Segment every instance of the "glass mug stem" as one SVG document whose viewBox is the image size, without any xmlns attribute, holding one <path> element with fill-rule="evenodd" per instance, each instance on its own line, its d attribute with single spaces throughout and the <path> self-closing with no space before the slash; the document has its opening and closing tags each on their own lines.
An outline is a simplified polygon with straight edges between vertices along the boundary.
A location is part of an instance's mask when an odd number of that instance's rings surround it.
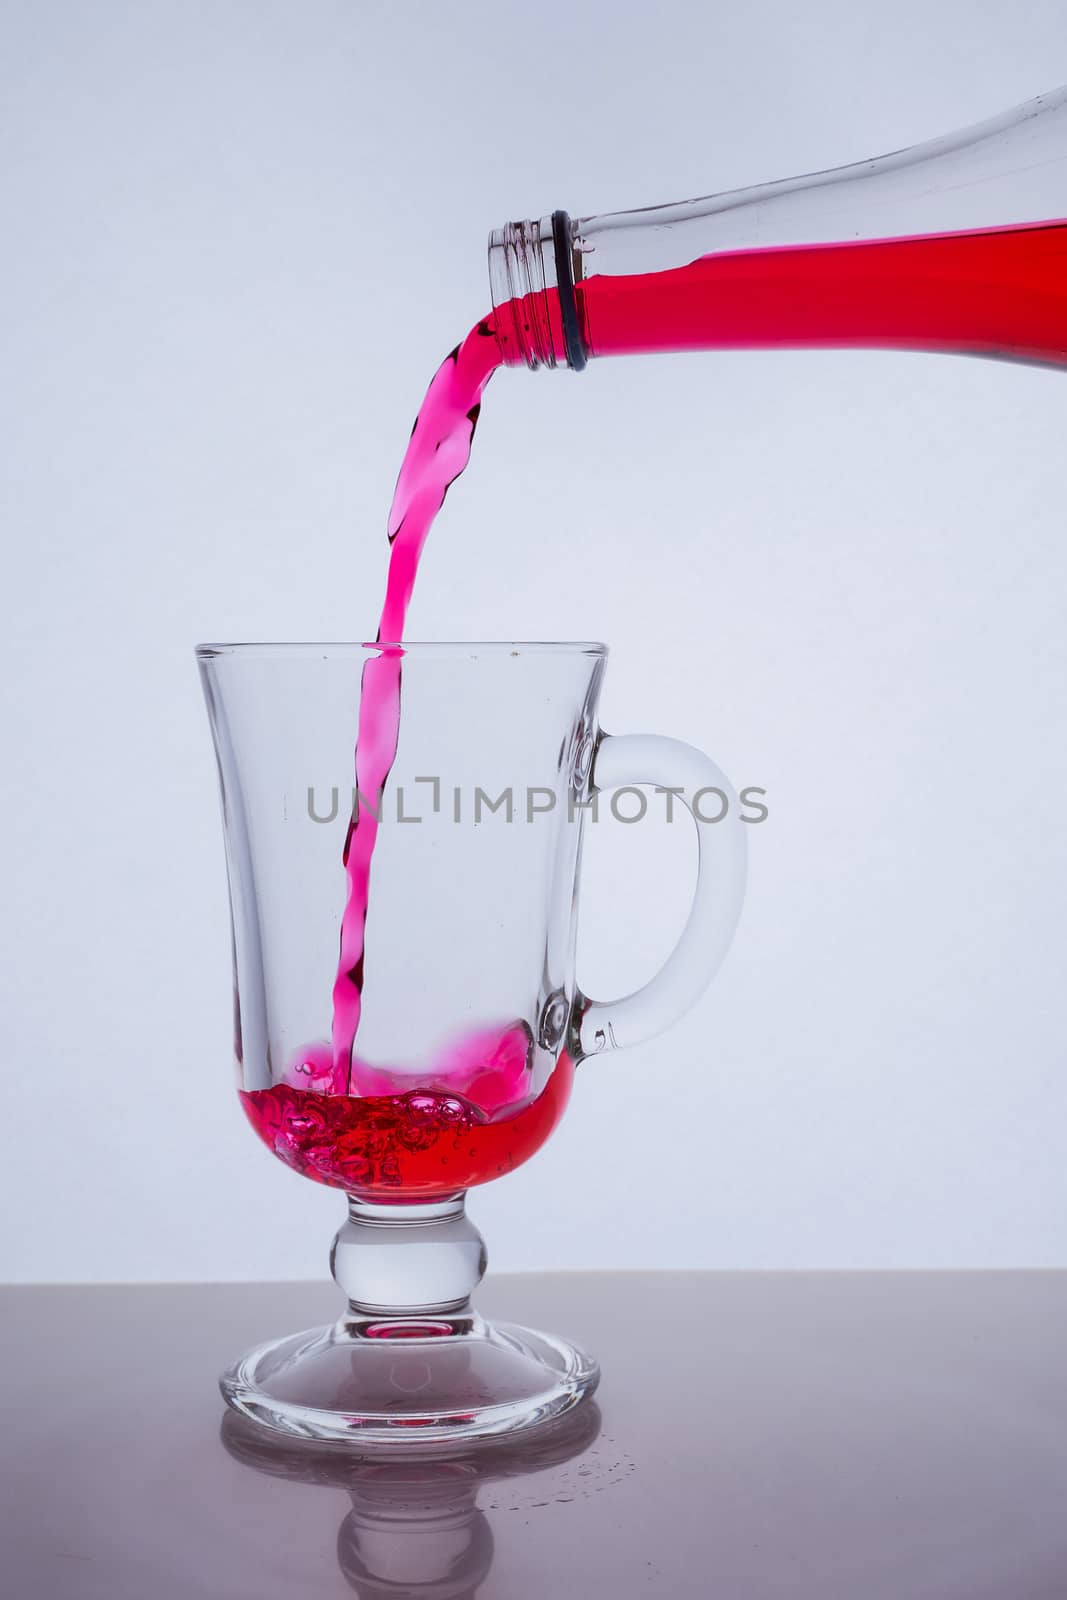
<svg viewBox="0 0 1067 1600">
<path fill-rule="evenodd" d="M 370 1318 L 425 1318 L 463 1311 L 469 1307 L 470 1296 L 484 1275 L 487 1261 L 484 1239 L 465 1213 L 465 1192 L 435 1203 L 422 1205 L 370 1204 L 348 1194 L 348 1216 L 334 1239 L 330 1260 L 332 1276 L 346 1297 L 352 1314 Z"/>
</svg>

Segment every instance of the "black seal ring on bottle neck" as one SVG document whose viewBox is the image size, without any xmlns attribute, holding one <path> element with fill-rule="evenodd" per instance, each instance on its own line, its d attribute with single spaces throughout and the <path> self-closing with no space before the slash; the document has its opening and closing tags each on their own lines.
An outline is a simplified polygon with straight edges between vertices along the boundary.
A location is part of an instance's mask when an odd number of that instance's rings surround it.
<svg viewBox="0 0 1067 1600">
<path fill-rule="evenodd" d="M 552 214 L 552 230 L 557 287 L 565 352 L 568 365 L 575 371 L 581 371 L 587 366 L 587 355 L 582 338 L 576 301 L 572 246 L 572 231 L 570 218 L 566 211 L 558 210 Z"/>
</svg>

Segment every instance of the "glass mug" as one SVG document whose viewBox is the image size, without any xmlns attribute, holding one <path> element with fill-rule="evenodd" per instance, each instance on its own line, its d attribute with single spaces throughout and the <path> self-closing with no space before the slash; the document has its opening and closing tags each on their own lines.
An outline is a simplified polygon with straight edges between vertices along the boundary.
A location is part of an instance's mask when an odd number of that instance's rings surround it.
<svg viewBox="0 0 1067 1600">
<path fill-rule="evenodd" d="M 349 1213 L 335 1240 L 330 1265 L 349 1307 L 337 1324 L 261 1345 L 222 1376 L 224 1398 L 239 1412 L 290 1435 L 411 1447 L 506 1434 L 562 1414 L 594 1389 L 599 1371 L 593 1358 L 563 1338 L 481 1319 L 469 1302 L 486 1266 L 484 1242 L 465 1214 L 465 1190 L 515 1169 L 539 1148 L 563 1114 L 580 1061 L 655 1036 L 694 1003 L 728 950 L 745 890 L 745 836 L 730 783 L 709 757 L 673 738 L 603 734 L 596 711 L 608 651 L 600 644 L 207 644 L 196 650 L 219 764 L 232 923 L 238 1087 L 247 1117 L 268 1147 L 297 1171 L 347 1193 Z M 587 998 L 574 977 L 583 826 L 603 792 L 641 784 L 671 792 L 695 822 L 700 857 L 689 920 L 665 965 L 639 991 L 610 1003 Z M 399 670 L 402 710 L 397 750 L 382 794 L 355 790 L 353 748 L 361 693 L 370 673 Z M 337 974 L 351 829 L 374 825 L 359 963 Z M 339 1049 L 335 995 L 358 984 L 358 1034 Z"/>
</svg>

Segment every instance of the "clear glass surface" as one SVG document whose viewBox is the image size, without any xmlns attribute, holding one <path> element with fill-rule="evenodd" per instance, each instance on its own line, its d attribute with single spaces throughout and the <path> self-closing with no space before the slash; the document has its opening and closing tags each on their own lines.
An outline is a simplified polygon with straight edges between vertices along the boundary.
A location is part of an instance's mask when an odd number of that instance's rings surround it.
<svg viewBox="0 0 1067 1600">
<path fill-rule="evenodd" d="M 340 1573 L 360 1596 L 422 1596 L 426 1600 L 459 1600 L 472 1596 L 489 1575 L 493 1563 L 494 1541 L 489 1518 L 479 1504 L 479 1491 L 507 1480 L 559 1469 L 587 1452 L 601 1431 L 601 1416 L 595 1402 L 521 1440 L 488 1444 L 468 1453 L 426 1451 L 414 1461 L 407 1455 L 400 1461 L 367 1460 L 331 1449 L 281 1442 L 249 1427 L 241 1417 L 228 1412 L 221 1428 L 222 1446 L 233 1460 L 256 1472 L 298 1484 L 346 1491 L 351 1503 L 335 1539 Z"/>
</svg>

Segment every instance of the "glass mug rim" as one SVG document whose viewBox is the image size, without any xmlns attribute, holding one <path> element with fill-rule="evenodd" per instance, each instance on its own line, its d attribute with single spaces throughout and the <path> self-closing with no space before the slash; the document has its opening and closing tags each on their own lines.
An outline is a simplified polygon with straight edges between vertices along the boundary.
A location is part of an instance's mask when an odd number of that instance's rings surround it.
<svg viewBox="0 0 1067 1600">
<path fill-rule="evenodd" d="M 597 641 L 507 641 L 463 640 L 413 641 L 283 641 L 203 642 L 193 648 L 198 661 L 207 662 L 223 657 L 298 659 L 325 653 L 334 657 L 360 657 L 369 651 L 400 650 L 415 657 L 459 657 L 477 652 L 495 656 L 542 655 L 571 655 L 607 659 L 609 651 L 607 644 Z"/>
</svg>

